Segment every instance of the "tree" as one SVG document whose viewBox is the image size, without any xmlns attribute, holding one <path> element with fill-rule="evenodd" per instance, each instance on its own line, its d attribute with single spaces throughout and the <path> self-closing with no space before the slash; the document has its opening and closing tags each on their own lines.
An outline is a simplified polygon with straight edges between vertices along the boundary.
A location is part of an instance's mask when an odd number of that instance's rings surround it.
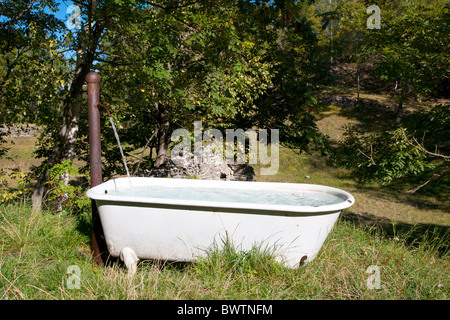
<svg viewBox="0 0 450 320">
<path fill-rule="evenodd" d="M 45 125 L 55 112 L 60 104 L 59 96 L 63 86 L 66 63 L 58 53 L 60 48 L 55 36 L 62 28 L 62 24 L 44 9 L 49 8 L 51 12 L 56 10 L 56 1 L 2 1 L 1 6 L 1 23 L 0 46 L 1 50 L 0 61 L 0 126 L 8 127 L 15 124 L 24 124 L 33 123 L 39 125 Z M 5 154 L 6 149 L 0 147 L 0 155 Z M 5 141 L 0 138 L 0 144 Z"/>
<path fill-rule="evenodd" d="M 350 28 L 355 22 L 348 20 L 350 16 L 356 15 L 358 24 L 366 24 L 359 13 L 352 14 L 344 8 L 351 3 L 358 3 L 361 12 L 361 5 L 367 2 L 357 0 L 347 0 L 339 5 L 341 17 L 339 28 L 347 31 L 349 39 L 356 37 L 360 40 L 360 51 L 355 55 L 373 63 L 373 71 L 385 84 L 398 103 L 395 113 L 395 124 L 381 133 L 366 132 L 354 127 L 347 128 L 344 138 L 334 152 L 333 160 L 338 164 L 351 170 L 354 177 L 362 181 L 376 180 L 387 184 L 404 177 L 411 177 L 428 172 L 430 176 L 424 178 L 426 182 L 413 190 L 417 190 L 434 180 L 439 180 L 448 174 L 448 130 L 444 129 L 448 125 L 449 107 L 444 105 L 436 106 L 405 116 L 403 110 L 405 102 L 410 98 L 420 99 L 437 91 L 438 87 L 448 79 L 450 67 L 448 33 L 449 5 L 442 1 L 376 1 L 381 10 L 381 28 L 360 30 L 361 38 Z M 339 38 L 344 44 L 346 38 Z"/>
<path fill-rule="evenodd" d="M 133 20 L 114 29 L 104 40 L 105 45 L 115 44 L 104 58 L 106 64 L 99 66 L 102 76 L 104 101 L 108 103 L 116 119 L 121 126 L 121 137 L 134 149 L 149 147 L 150 139 L 158 151 L 155 164 L 148 158 L 147 166 L 160 166 L 165 160 L 169 149 L 170 133 L 178 127 L 192 128 L 194 120 L 202 120 L 206 123 L 218 123 L 223 117 L 232 117 L 242 105 L 250 103 L 260 94 L 270 81 L 269 64 L 260 62 L 252 54 L 253 43 L 245 40 L 237 30 L 237 10 L 236 1 L 207 2 L 171 4 L 162 0 L 134 13 Z"/>
<path fill-rule="evenodd" d="M 372 62 L 371 55 L 368 54 L 366 37 L 371 30 L 368 30 L 366 22 L 368 18 L 367 11 L 367 6 L 364 2 L 356 0 L 340 1 L 332 7 L 334 7 L 333 15 L 338 23 L 334 26 L 333 49 L 335 53 L 335 61 L 339 63 L 351 63 L 356 65 L 356 74 L 352 76 L 357 86 L 357 103 L 359 104 L 360 100 L 361 76 L 361 69 L 363 64 L 367 64 Z"/>
<path fill-rule="evenodd" d="M 31 26 L 25 40 L 34 44 L 26 58 L 22 49 L 25 45 L 10 49 L 13 36 L 5 36 L 4 48 L 10 50 L 4 55 L 5 69 L 2 88 L 8 88 L 2 93 L 5 111 L 10 111 L 13 100 L 21 103 L 8 120 L 19 114 L 32 114 L 36 117 L 23 119 L 43 125 L 43 129 L 36 156 L 45 159 L 35 172 L 39 177 L 32 196 L 34 209 L 39 209 L 51 167 L 65 160 L 72 161 L 76 155 L 82 154 L 84 145 L 76 142 L 87 132 L 86 118 L 81 110 L 83 86 L 86 75 L 96 63 L 107 86 L 104 92 L 106 96 L 116 88 L 113 79 L 128 81 L 130 95 L 126 98 L 130 104 L 130 112 L 116 113 L 119 117 L 134 119 L 137 127 L 142 124 L 140 113 L 151 117 L 157 127 L 158 154 L 158 165 L 162 162 L 167 152 L 170 128 L 176 124 L 185 124 L 193 112 L 205 114 L 218 115 L 233 111 L 237 104 L 237 92 L 252 97 L 251 91 L 261 90 L 255 84 L 259 75 L 251 73 L 262 66 L 259 62 L 249 65 L 250 56 L 248 50 L 250 45 L 236 35 L 232 20 L 235 7 L 225 0 L 220 4 L 172 1 L 117 1 L 112 2 L 74 1 L 81 8 L 82 26 L 80 30 L 65 30 L 61 40 L 43 27 L 39 37 L 31 33 L 37 20 L 45 27 L 52 20 L 62 30 L 62 22 L 44 14 L 44 9 L 49 6 L 54 9 L 55 3 L 50 1 L 23 1 L 19 4 L 6 1 L 5 6 L 11 11 L 8 25 L 16 34 L 23 31 L 22 22 L 26 20 Z M 39 79 L 53 90 L 45 90 L 45 98 L 40 92 L 43 88 L 35 85 L 26 93 L 16 89 L 27 80 L 41 85 Z M 57 74 L 48 71 L 48 67 L 53 68 L 57 57 L 62 65 Z M 75 51 L 77 55 L 66 64 L 63 54 L 68 51 Z M 28 112 L 30 106 L 23 103 L 33 96 L 37 97 L 36 103 L 32 104 L 34 112 Z M 122 94 L 112 93 L 110 101 L 123 98 L 126 94 L 125 90 Z M 53 58 L 41 52 L 53 46 L 50 51 Z M 30 55 L 36 56 L 41 55 L 41 65 Z M 139 98 L 147 103 L 135 105 Z M 10 63 L 13 53 L 18 58 Z"/>
<path fill-rule="evenodd" d="M 67 30 L 64 35 L 64 41 L 61 42 L 62 52 L 69 51 L 76 51 L 76 57 L 71 61 L 70 70 L 67 76 L 68 84 L 60 94 L 61 104 L 59 111 L 44 129 L 44 133 L 41 136 L 40 147 L 36 155 L 47 160 L 35 171 L 40 175 L 35 187 L 32 198 L 34 210 L 39 210 L 51 167 L 65 160 L 72 161 L 76 155 L 77 139 L 79 135 L 81 120 L 81 111 L 83 87 L 87 73 L 91 70 L 102 54 L 99 49 L 106 31 L 115 23 L 121 23 L 120 16 L 126 21 L 130 13 L 130 9 L 135 1 L 110 1 L 98 3 L 94 1 L 74 1 L 80 8 L 82 19 L 81 29 Z M 68 176 L 64 176 L 65 182 L 68 183 Z"/>
<path fill-rule="evenodd" d="M 330 80 L 330 62 L 328 52 L 319 41 L 319 34 L 313 22 L 310 18 L 310 3 L 306 1 L 258 1 L 256 2 L 241 2 L 240 30 L 254 45 L 252 49 L 256 57 L 260 57 L 261 61 L 273 66 L 271 70 L 273 77 L 264 92 L 257 97 L 252 104 L 247 104 L 240 109 L 238 114 L 227 122 L 241 127 L 278 128 L 280 133 L 280 142 L 301 151 L 309 150 L 313 147 L 323 147 L 325 143 L 325 138 L 319 131 L 315 123 L 315 119 L 311 112 L 316 101 L 316 97 L 324 85 L 328 84 Z"/>
<path fill-rule="evenodd" d="M 449 165 L 450 155 L 450 146 L 448 138 L 450 134 L 450 105 L 438 105 L 407 116 L 404 120 L 404 126 L 379 133 L 368 134 L 353 127 L 348 127 L 345 132 L 345 137 L 333 155 L 334 162 L 352 171 L 353 176 L 362 182 L 373 181 L 379 181 L 383 184 L 388 184 L 400 178 L 414 176 L 429 171 L 428 177 L 423 184 L 409 191 L 415 192 L 432 181 L 437 181 L 448 175 L 450 169 Z"/>
<path fill-rule="evenodd" d="M 442 81 L 449 78 L 449 44 L 448 35 L 449 5 L 444 1 L 423 0 L 419 1 L 383 1 L 379 5 L 382 9 L 382 17 L 381 30 L 368 30 L 366 54 L 375 58 L 375 71 L 379 76 L 381 80 L 390 85 L 392 93 L 397 100 L 398 104 L 396 111 L 396 123 L 400 123 L 403 116 L 403 107 L 406 100 L 411 97 L 420 98 L 434 92 Z"/>
<path fill-rule="evenodd" d="M 61 27 L 60 22 L 51 15 L 44 12 L 44 8 L 48 6 L 51 10 L 55 10 L 55 1 L 44 1 L 40 3 L 36 1 L 3 1 L 1 5 L 2 25 L 0 40 L 1 55 L 0 60 L 0 125 L 12 123 L 26 123 L 31 122 L 40 124 L 41 119 L 37 115 L 38 111 L 49 106 L 54 106 L 57 100 L 58 84 L 64 64 L 57 55 L 58 45 L 53 38 Z"/>
<path fill-rule="evenodd" d="M 150 156 L 146 158 L 146 166 L 158 166 L 163 163 L 169 149 L 170 132 L 179 127 L 192 129 L 194 120 L 202 120 L 204 125 L 224 130 L 228 128 L 279 128 L 282 142 L 305 151 L 313 145 L 324 145 L 324 139 L 316 127 L 313 116 L 308 109 L 315 103 L 315 95 L 328 80 L 329 63 L 328 57 L 323 55 L 313 28 L 306 14 L 308 7 L 304 2 L 282 1 L 273 4 L 269 1 L 250 3 L 246 1 L 222 1 L 218 3 L 179 3 L 172 5 L 166 2 L 154 3 L 133 15 L 133 20 L 126 24 L 122 24 L 104 39 L 105 46 L 112 44 L 110 52 L 104 56 L 104 64 L 97 67 L 101 70 L 103 99 L 107 102 L 120 126 L 121 139 L 129 146 L 128 151 L 155 146 L 157 151 L 156 163 L 152 162 Z M 106 153 L 109 174 L 122 167 L 118 151 Z M 114 148 L 114 140 L 102 144 L 108 148 Z M 141 159 L 137 159 L 133 169 L 141 165 Z"/>
<path fill-rule="evenodd" d="M 216 2 L 163 0 L 159 1 L 134 0 L 96 1 L 81 1 L 73 1 L 81 10 L 81 29 L 66 30 L 61 21 L 55 21 L 63 34 L 59 39 L 54 32 L 42 32 L 40 37 L 28 36 L 36 42 L 30 53 L 41 56 L 43 65 L 37 64 L 29 57 L 22 62 L 20 67 L 9 68 L 13 76 L 20 80 L 46 84 L 45 95 L 39 93 L 43 88 L 37 85 L 31 86 L 27 97 L 37 97 L 32 109 L 21 103 L 14 114 L 31 110 L 36 122 L 43 127 L 36 156 L 45 159 L 35 172 L 39 177 L 32 197 L 35 209 L 39 208 L 51 167 L 66 160 L 71 161 L 86 154 L 87 115 L 84 111 L 82 95 L 86 73 L 95 69 L 102 73 L 102 102 L 108 105 L 121 131 L 121 137 L 127 145 L 126 151 L 153 146 L 157 147 L 157 160 L 147 164 L 159 166 L 163 162 L 169 149 L 170 131 L 176 128 L 192 126 L 193 120 L 200 119 L 213 126 L 250 128 L 254 126 L 282 129 L 282 141 L 305 150 L 314 142 L 321 143 L 321 137 L 307 108 L 313 104 L 320 85 L 326 82 L 328 63 L 321 53 L 312 23 L 308 22 L 306 1 L 264 1 L 252 2 L 233 0 Z M 30 13 L 30 23 L 36 23 L 36 15 L 43 13 L 46 6 L 55 6 L 52 1 L 21 1 L 22 7 L 14 7 L 13 2 L 7 2 L 16 12 L 12 17 L 19 16 L 22 9 Z M 105 141 L 106 175 L 117 171 L 118 152 L 109 152 L 116 144 L 109 141 L 113 135 L 102 135 Z M 22 102 L 27 100 L 15 86 L 9 89 L 8 99 Z M 17 19 L 13 18 L 11 24 L 17 31 L 22 30 Z M 46 26 L 53 18 L 43 15 L 40 20 Z M 64 53 L 76 52 L 72 59 L 66 59 Z M 12 104 L 4 102 L 5 110 Z M 34 67 L 40 76 L 32 72 Z M 17 57 L 24 54 L 16 51 Z M 36 44 L 40 41 L 42 48 Z"/>
</svg>

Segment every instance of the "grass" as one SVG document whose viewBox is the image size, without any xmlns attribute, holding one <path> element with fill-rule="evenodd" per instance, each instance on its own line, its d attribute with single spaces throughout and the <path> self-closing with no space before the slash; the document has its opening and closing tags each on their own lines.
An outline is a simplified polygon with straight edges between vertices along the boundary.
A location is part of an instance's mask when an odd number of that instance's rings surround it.
<svg viewBox="0 0 450 320">
<path fill-rule="evenodd" d="M 9 137 L 5 138 L 6 142 L 4 146 L 9 149 L 7 156 L 9 157 L 0 158 L 0 168 L 14 168 L 20 171 L 25 171 L 33 165 L 37 165 L 42 162 L 38 159 L 34 159 L 33 154 L 34 146 L 38 138 L 34 136 L 28 136 L 24 137 L 15 137 L 13 138 Z"/>
<path fill-rule="evenodd" d="M 378 299 L 401 300 L 409 299 L 426 300 L 445 300 L 449 298 L 450 273 L 448 252 L 450 217 L 450 209 L 447 197 L 449 183 L 431 184 L 413 195 L 405 192 L 421 183 L 417 181 L 405 180 L 383 187 L 375 183 L 361 185 L 354 181 L 347 171 L 329 166 L 326 159 L 314 153 L 297 155 L 293 150 L 281 148 L 279 172 L 272 176 L 261 176 L 259 166 L 255 167 L 257 181 L 271 181 L 322 184 L 344 189 L 355 196 L 356 204 L 343 213 L 327 239 L 315 260 L 296 269 L 289 269 L 277 263 L 269 252 L 255 249 L 243 253 L 228 245 L 223 251 L 211 246 L 206 257 L 195 263 L 173 263 L 158 261 L 140 261 L 135 276 L 130 276 L 120 262 L 101 268 L 93 265 L 90 250 L 90 213 L 52 212 L 48 210 L 40 214 L 33 213 L 27 198 L 0 204 L 0 300 L 23 299 L 170 299 L 258 299 L 338 299 L 361 300 Z M 379 120 L 374 122 L 368 113 L 328 106 L 317 114 L 319 128 L 337 141 L 342 137 L 342 126 L 346 124 L 363 125 L 369 123 L 372 129 L 383 129 L 382 115 L 374 115 Z M 9 154 L 15 162 L 0 161 L 1 168 L 20 166 L 22 170 L 32 164 L 31 149 L 36 138 L 15 138 Z M 373 265 L 379 272 L 380 288 L 371 289 L 373 274 L 367 273 Z M 76 273 L 67 273 L 75 266 Z"/>
<path fill-rule="evenodd" d="M 41 214 L 34 214 L 25 203 L 0 206 L 0 299 L 187 299 L 259 299 L 445 299 L 449 299 L 449 260 L 447 252 L 440 250 L 450 237 L 439 238 L 432 234 L 418 242 L 410 244 L 408 232 L 388 236 L 384 231 L 367 226 L 362 227 L 344 219 L 340 219 L 315 260 L 297 269 L 289 269 L 277 263 L 269 251 L 262 251 L 257 248 L 248 252 L 240 252 L 230 245 L 223 250 L 211 247 L 206 258 L 196 263 L 172 263 L 157 261 L 141 261 L 135 275 L 131 277 L 119 263 L 102 268 L 94 266 L 90 257 L 88 231 L 76 216 L 68 214 L 55 215 L 48 212 Z M 370 289 L 368 268 L 373 265 L 378 266 L 380 273 L 380 289 Z M 67 271 L 70 266 L 77 266 L 79 270 L 79 288 L 72 285 L 75 276 Z"/>
<path fill-rule="evenodd" d="M 315 153 L 298 155 L 292 150 L 280 147 L 279 172 L 275 175 L 261 175 L 259 167 L 255 165 L 256 181 L 277 182 L 306 183 L 326 185 L 342 189 L 351 193 L 356 199 L 355 205 L 346 210 L 345 214 L 357 217 L 364 221 L 388 224 L 396 223 L 413 226 L 418 225 L 442 226 L 450 227 L 449 203 L 446 197 L 450 191 L 447 184 L 432 185 L 428 188 L 414 194 L 407 193 L 406 191 L 421 183 L 416 184 L 412 181 L 404 181 L 387 186 L 382 186 L 376 183 L 370 183 L 362 185 L 352 179 L 348 172 L 339 168 L 335 168 L 328 165 L 326 159 Z"/>
</svg>

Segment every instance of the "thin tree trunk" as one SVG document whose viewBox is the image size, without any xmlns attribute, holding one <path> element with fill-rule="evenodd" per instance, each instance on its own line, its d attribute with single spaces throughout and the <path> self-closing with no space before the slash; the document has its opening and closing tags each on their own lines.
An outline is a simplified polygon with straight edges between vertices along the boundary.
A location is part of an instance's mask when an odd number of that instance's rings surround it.
<svg viewBox="0 0 450 320">
<path fill-rule="evenodd" d="M 157 141 L 158 146 L 157 153 L 157 157 L 155 163 L 155 167 L 157 168 L 162 165 L 165 161 L 167 156 L 169 145 L 169 131 L 168 133 L 169 126 L 169 122 L 165 122 L 158 128 Z"/>
<path fill-rule="evenodd" d="M 84 32 L 81 36 L 77 52 L 77 59 L 74 79 L 71 84 L 71 88 L 68 96 L 63 103 L 63 113 L 62 124 L 58 139 L 47 162 L 47 166 L 38 181 L 33 191 L 32 198 L 33 211 L 40 211 L 42 207 L 42 200 L 46 191 L 46 182 L 50 179 L 49 171 L 54 165 L 64 160 L 68 160 L 72 162 L 75 156 L 76 141 L 79 129 L 78 125 L 82 100 L 82 91 L 86 76 L 95 59 L 95 53 L 104 27 L 97 25 L 95 31 L 93 27 L 94 23 L 92 16 L 92 12 L 96 5 L 96 1 L 92 1 L 92 5 L 89 19 L 90 23 L 86 24 Z M 62 178 L 67 185 L 69 179 L 68 175 L 64 175 Z"/>
<path fill-rule="evenodd" d="M 403 99 L 401 99 L 398 106 L 397 105 L 396 114 L 395 116 L 396 118 L 395 120 L 396 124 L 400 124 L 401 121 L 403 117 Z"/>
<path fill-rule="evenodd" d="M 413 94 L 414 90 L 414 89 L 411 85 L 411 79 L 409 79 L 406 84 L 406 86 L 401 88 L 400 100 L 396 110 L 395 120 L 396 124 L 400 124 L 403 118 L 404 106 L 404 102 Z M 396 88 L 399 84 L 400 83 L 396 81 Z"/>
<path fill-rule="evenodd" d="M 42 200 L 46 191 L 46 183 L 50 177 L 49 170 L 56 164 L 64 160 L 73 161 L 75 154 L 75 149 L 77 136 L 79 128 L 78 124 L 80 112 L 81 100 L 81 94 L 82 86 L 76 84 L 77 80 L 76 78 L 73 84 L 75 88 L 71 92 L 68 99 L 63 104 L 63 112 L 62 126 L 59 135 L 58 141 L 55 145 L 47 162 L 47 166 L 37 183 L 33 191 L 32 200 L 33 210 L 40 211 L 42 204 Z M 68 175 L 63 175 L 62 180 L 67 184 L 69 179 Z M 82 72 L 76 77 L 79 78 L 85 76 L 86 72 Z"/>
<path fill-rule="evenodd" d="M 360 67 L 358 63 L 357 68 L 357 103 L 359 106 L 360 100 Z"/>
<path fill-rule="evenodd" d="M 166 120 L 165 117 L 166 112 L 164 107 L 160 106 L 159 103 L 155 103 L 156 117 L 158 125 L 157 130 L 156 140 L 157 148 L 157 154 L 155 163 L 155 167 L 158 168 L 165 162 L 168 151 L 169 143 L 169 121 Z"/>
</svg>

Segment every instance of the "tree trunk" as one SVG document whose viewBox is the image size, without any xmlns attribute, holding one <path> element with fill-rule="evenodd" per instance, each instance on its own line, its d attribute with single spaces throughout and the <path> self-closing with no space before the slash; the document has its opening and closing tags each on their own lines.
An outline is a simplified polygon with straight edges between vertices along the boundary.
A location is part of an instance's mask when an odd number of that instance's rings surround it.
<svg viewBox="0 0 450 320">
<path fill-rule="evenodd" d="M 359 107 L 360 99 L 360 67 L 358 63 L 357 68 L 357 104 Z"/>
<path fill-rule="evenodd" d="M 84 31 L 80 36 L 77 52 L 77 60 L 74 78 L 71 84 L 70 91 L 63 104 L 63 113 L 62 124 L 58 139 L 47 162 L 47 166 L 38 181 L 33 191 L 32 198 L 33 211 L 40 211 L 42 206 L 42 202 L 46 189 L 46 183 L 49 179 L 49 170 L 56 164 L 64 160 L 73 160 L 75 156 L 76 141 L 79 129 L 79 124 L 78 126 L 81 105 L 82 101 L 82 91 L 86 76 L 94 62 L 95 58 L 95 54 L 104 26 L 96 24 L 94 29 L 93 9 L 96 5 L 96 1 L 92 1 L 89 19 L 90 23 L 86 24 Z M 68 175 L 64 175 L 62 178 L 67 185 L 69 179 Z"/>
<path fill-rule="evenodd" d="M 157 168 L 162 165 L 165 161 L 167 156 L 169 145 L 169 131 L 168 133 L 169 126 L 169 122 L 165 122 L 159 127 L 157 137 L 157 156 L 155 164 L 156 169 Z"/>
<path fill-rule="evenodd" d="M 155 103 L 156 118 L 158 123 L 156 140 L 157 148 L 157 155 L 155 163 L 155 167 L 157 168 L 161 166 L 165 162 L 168 151 L 169 143 L 169 121 L 165 120 L 166 114 L 165 108 L 159 105 L 159 103 Z"/>
<path fill-rule="evenodd" d="M 403 99 L 401 99 L 398 106 L 397 105 L 396 114 L 395 116 L 396 118 L 395 120 L 396 124 L 400 124 L 401 121 L 403 117 Z"/>
<path fill-rule="evenodd" d="M 65 109 L 70 110 L 63 118 L 63 126 L 59 134 L 59 140 L 53 149 L 50 157 L 47 162 L 47 166 L 37 183 L 33 191 L 32 200 L 33 210 L 40 211 L 42 204 L 42 200 L 46 191 L 46 182 L 50 179 L 50 174 L 49 170 L 56 164 L 64 160 L 68 160 L 73 161 L 75 145 L 78 129 L 79 103 L 73 103 L 65 106 Z M 66 184 L 68 182 L 68 175 L 64 175 L 62 178 Z"/>
<path fill-rule="evenodd" d="M 75 149 L 77 136 L 79 128 L 78 124 L 80 112 L 82 88 L 82 84 L 77 84 L 81 81 L 79 79 L 85 77 L 86 72 L 80 72 L 72 84 L 72 89 L 68 99 L 67 98 L 63 105 L 63 114 L 62 125 L 57 143 L 56 143 L 48 160 L 46 169 L 39 179 L 33 191 L 32 200 L 33 210 L 40 211 L 42 204 L 42 200 L 46 191 L 46 183 L 50 177 L 49 170 L 56 164 L 64 160 L 73 160 L 75 155 Z M 66 185 L 69 180 L 68 174 L 61 177 Z"/>
</svg>

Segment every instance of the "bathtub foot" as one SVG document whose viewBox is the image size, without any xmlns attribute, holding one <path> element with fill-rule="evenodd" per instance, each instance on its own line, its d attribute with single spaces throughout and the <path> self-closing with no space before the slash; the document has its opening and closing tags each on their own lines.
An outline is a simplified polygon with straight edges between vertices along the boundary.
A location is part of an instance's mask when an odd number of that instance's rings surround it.
<svg viewBox="0 0 450 320">
<path fill-rule="evenodd" d="M 303 256 L 302 256 L 299 262 L 299 266 L 300 266 L 304 265 L 306 260 L 308 257 L 309 256 L 305 255 Z"/>
<path fill-rule="evenodd" d="M 124 263 L 130 274 L 134 274 L 136 272 L 137 266 L 138 258 L 135 253 L 131 248 L 127 247 L 126 247 L 121 250 L 120 254 L 120 258 Z"/>
</svg>

